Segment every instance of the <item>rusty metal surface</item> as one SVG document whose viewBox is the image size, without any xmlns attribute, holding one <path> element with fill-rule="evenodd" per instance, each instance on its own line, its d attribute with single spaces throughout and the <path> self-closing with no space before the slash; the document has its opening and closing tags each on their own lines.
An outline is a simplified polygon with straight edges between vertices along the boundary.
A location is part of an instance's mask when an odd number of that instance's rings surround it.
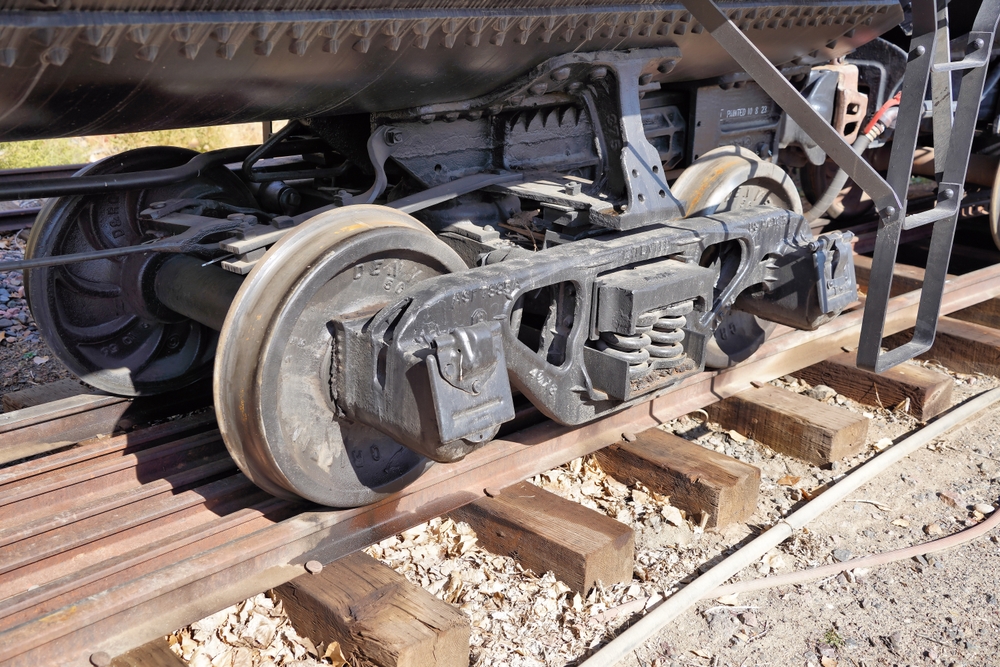
<svg viewBox="0 0 1000 667">
<path fill-rule="evenodd" d="M 42 405 L 0 414 L 0 465 L 64 447 L 87 439 L 110 434 L 143 422 L 149 422 L 205 408 L 211 405 L 210 385 L 204 383 L 152 398 L 126 398 L 95 391 L 61 399 Z"/>
<path fill-rule="evenodd" d="M 309 559 L 327 562 L 481 497 L 485 486 L 504 486 L 614 442 L 624 432 L 648 428 L 769 379 L 826 358 L 832 350 L 857 343 L 862 313 L 859 309 L 816 331 L 784 333 L 767 342 L 752 358 L 736 368 L 696 376 L 656 399 L 575 429 L 546 422 L 519 431 L 453 464 L 436 466 L 410 487 L 372 506 L 332 512 L 267 496 L 237 472 L 227 457 L 210 415 L 188 417 L 114 437 L 92 440 L 75 448 L 0 470 L 0 615 L 0 663 L 7 665 L 88 664 L 90 654 L 101 651 L 116 655 L 260 591 L 300 575 Z M 945 313 L 1000 295 L 1000 265 L 952 279 L 946 290 Z M 911 292 L 893 299 L 886 331 L 895 332 L 912 325 L 920 295 Z"/>
</svg>

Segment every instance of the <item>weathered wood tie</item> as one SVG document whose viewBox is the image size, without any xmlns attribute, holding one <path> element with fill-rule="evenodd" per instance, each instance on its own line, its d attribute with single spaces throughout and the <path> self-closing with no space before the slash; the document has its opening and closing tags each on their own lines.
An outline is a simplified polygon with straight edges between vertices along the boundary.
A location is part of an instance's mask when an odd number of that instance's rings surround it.
<svg viewBox="0 0 1000 667">
<path fill-rule="evenodd" d="M 862 416 L 771 385 L 763 385 L 758 388 L 748 390 L 707 407 L 710 418 L 722 424 L 724 428 L 735 430 L 777 451 L 816 465 L 823 465 L 860 453 L 866 444 L 868 420 Z"/>
<path fill-rule="evenodd" d="M 758 497 L 761 475 L 759 468 L 720 453 L 705 448 L 677 436 L 658 429 L 650 429 L 640 433 L 634 442 L 621 441 L 597 452 L 597 458 L 603 470 L 623 483 L 639 482 L 656 492 L 670 497 L 670 504 L 685 511 L 689 516 L 708 515 L 706 526 L 715 527 L 746 520 L 755 512 Z"/>
<path fill-rule="evenodd" d="M 634 551 L 634 533 L 631 528 L 605 515 L 525 482 L 507 487 L 493 497 L 487 497 L 453 511 L 450 516 L 468 523 L 476 532 L 480 545 L 494 553 L 514 558 L 525 568 L 540 574 L 551 571 L 574 591 L 585 593 L 599 581 L 606 585 L 627 581 L 632 578 Z"/>
<path fill-rule="evenodd" d="M 90 393 L 99 393 L 83 384 L 81 381 L 73 379 L 64 379 L 55 382 L 29 387 L 13 392 L 5 393 L 0 399 L 5 412 L 32 407 L 58 400 Z"/>
<path fill-rule="evenodd" d="M 977 373 L 992 375 L 1000 374 L 1000 330 L 979 324 L 943 317 L 938 320 L 937 333 L 933 347 L 918 358 L 936 361 L 957 372 L 970 374 Z M 910 332 L 904 332 L 885 339 L 888 346 L 896 345 L 909 339 Z"/>
<path fill-rule="evenodd" d="M 176 391 L 153 397 L 128 398 L 106 394 L 85 386 L 76 381 L 66 380 L 57 383 L 5 394 L 2 400 L 7 412 L 0 414 L 0 465 L 64 447 L 94 437 L 111 434 L 118 430 L 128 430 L 137 425 L 211 406 L 211 383 L 201 383 Z"/>
<path fill-rule="evenodd" d="M 791 374 L 813 385 L 826 385 L 847 397 L 866 405 L 877 406 L 892 409 L 909 398 L 909 413 L 921 421 L 926 421 L 946 410 L 951 405 L 954 382 L 952 378 L 945 373 L 913 364 L 903 364 L 878 374 L 857 368 L 854 352 L 844 352 L 817 364 L 796 371 Z"/>
<path fill-rule="evenodd" d="M 1000 298 L 994 297 L 964 308 L 951 312 L 949 316 L 954 319 L 975 323 L 995 328 L 1000 328 Z M 897 264 L 894 269 L 893 282 L 890 289 L 890 296 L 896 296 L 911 291 L 921 289 L 925 270 L 919 267 Z M 872 259 L 861 255 L 855 255 L 856 279 L 860 289 L 867 289 L 871 269 Z M 949 275 L 948 280 L 953 280 L 956 276 Z"/>
<path fill-rule="evenodd" d="M 410 582 L 403 576 L 361 551 L 332 562 L 316 574 L 305 574 L 275 589 L 296 631 L 317 643 L 339 642 L 345 654 L 354 653 L 382 667 L 466 667 L 469 663 L 470 621 L 464 613 Z"/>
<path fill-rule="evenodd" d="M 132 650 L 113 659 L 110 663 L 110 667 L 187 667 L 187 664 L 170 649 L 165 639 L 160 638 Z"/>
</svg>

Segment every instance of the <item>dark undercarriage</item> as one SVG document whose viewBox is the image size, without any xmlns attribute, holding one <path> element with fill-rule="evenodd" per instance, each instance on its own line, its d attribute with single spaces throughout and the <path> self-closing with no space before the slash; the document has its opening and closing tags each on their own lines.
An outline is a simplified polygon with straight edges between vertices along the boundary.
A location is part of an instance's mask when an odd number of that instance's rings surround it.
<svg viewBox="0 0 1000 667">
<path fill-rule="evenodd" d="M 929 270 L 914 341 L 889 353 L 879 350 L 890 279 L 900 229 L 934 223 L 933 257 L 948 252 L 973 142 L 984 142 L 980 108 L 994 103 L 986 77 L 999 9 L 988 1 L 973 18 L 967 4 L 954 18 L 967 34 L 949 41 L 933 2 L 827 3 L 724 3 L 692 0 L 669 5 L 352 8 L 321 6 L 296 9 L 134 6 L 128 14 L 104 5 L 44 10 L 11 4 L 0 18 L 0 140 L 292 118 L 261 145 L 198 154 L 170 148 L 140 149 L 90 165 L 73 178 L 0 185 L 3 198 L 51 197 L 31 235 L 23 268 L 33 313 L 57 354 L 87 382 L 116 394 L 146 394 L 175 389 L 214 373 L 216 410 L 227 446 L 245 474 L 271 493 L 343 507 L 371 502 L 413 480 L 430 461 L 454 461 L 492 440 L 524 400 L 563 425 L 583 423 L 661 394 L 692 374 L 741 362 L 753 354 L 775 324 L 814 330 L 857 301 L 850 232 L 817 232 L 848 177 L 882 221 L 858 364 L 881 370 L 929 347 L 946 268 Z M 941 144 L 936 207 L 906 215 L 913 149 L 922 138 Z M 791 173 L 828 168 L 837 176 L 823 183 L 801 178 L 812 209 L 806 212 Z M 884 144 L 892 154 L 884 173 L 860 155 Z M 950 93 L 923 108 L 927 84 Z"/>
</svg>

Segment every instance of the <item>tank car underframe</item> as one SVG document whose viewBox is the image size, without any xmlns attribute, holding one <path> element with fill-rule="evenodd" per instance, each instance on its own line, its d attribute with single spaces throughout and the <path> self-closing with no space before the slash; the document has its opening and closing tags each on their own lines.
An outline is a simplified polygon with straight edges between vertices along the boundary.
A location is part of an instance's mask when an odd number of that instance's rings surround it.
<svg viewBox="0 0 1000 667">
<path fill-rule="evenodd" d="M 311 0 L 291 8 L 260 0 L 221 3 L 87 0 L 46 8 L 30 0 L 0 0 L 0 68 L 5 84 L 0 90 L 0 141 L 140 131 L 290 118 L 369 113 L 412 107 L 433 108 L 436 104 L 483 95 L 549 58 L 572 51 L 591 52 L 677 45 L 689 57 L 669 78 L 674 82 L 711 78 L 734 72 L 732 60 L 679 2 L 629 3 L 583 0 L 567 4 L 514 0 L 498 6 L 450 0 L 402 3 L 376 0 L 359 5 L 341 0 Z M 897 24 L 903 15 L 896 0 L 843 0 L 802 3 L 791 0 L 749 3 L 729 0 L 725 10 L 775 62 L 819 65 L 844 55 Z"/>
<path fill-rule="evenodd" d="M 1000 15 L 1000 2 L 984 1 L 968 38 L 967 56 L 951 63 L 948 36 L 947 7 L 939 11 L 932 0 L 913 2 L 914 33 L 903 85 L 903 100 L 887 178 L 882 178 L 807 101 L 712 0 L 684 0 L 684 6 L 784 111 L 848 176 L 872 197 L 881 220 L 873 267 L 875 278 L 868 299 L 858 361 L 860 366 L 880 371 L 926 351 L 933 342 L 949 254 L 957 219 L 990 51 Z M 570 54 L 551 59 L 522 79 L 490 95 L 464 102 L 414 110 L 413 114 L 449 115 L 530 103 L 530 98 L 554 89 L 585 100 L 604 156 L 621 153 L 621 159 L 603 161 L 608 170 L 596 188 L 602 191 L 584 207 L 593 223 L 614 229 L 636 228 L 650 221 L 679 217 L 679 208 L 657 166 L 656 152 L 643 137 L 638 104 L 641 87 L 672 71 L 681 57 L 679 50 L 669 47 L 647 51 Z M 884 354 L 880 349 L 893 265 L 901 231 L 925 224 L 934 224 L 931 248 L 932 267 L 926 283 L 912 341 Z M 938 92 L 951 90 L 947 74 L 960 69 L 963 79 L 955 120 L 949 104 L 934 104 L 934 129 L 939 178 L 938 204 L 932 211 L 906 217 L 905 191 L 922 111 L 923 95 L 929 78 Z M 166 174 L 124 175 L 118 188 L 135 181 L 171 177 Z M 43 193 L 38 188 L 19 187 L 15 196 L 33 196 Z M 62 183 L 47 183 L 45 193 L 61 192 Z M 74 179 L 76 192 L 89 187 L 82 179 Z M 115 184 L 104 183 L 91 186 L 110 190 Z M 934 95 L 935 100 L 951 100 L 951 95 Z M 373 161 L 381 174 L 382 159 Z M 615 76 L 602 76 L 611 69 Z"/>
<path fill-rule="evenodd" d="M 223 332 L 215 372 L 217 408 L 226 442 L 243 470 L 272 493 L 294 493 L 331 505 L 366 503 L 422 471 L 424 458 L 452 462 L 488 441 L 514 416 L 514 389 L 560 423 L 579 424 L 654 396 L 705 367 L 706 348 L 731 309 L 805 330 L 817 327 L 857 300 L 849 233 L 829 233 L 814 239 L 794 193 L 794 211 L 750 202 L 739 210 L 695 213 L 670 190 L 661 152 L 644 134 L 642 98 L 665 83 L 683 58 L 682 49 L 670 47 L 566 54 L 551 58 L 494 92 L 470 100 L 372 115 L 368 143 L 354 141 L 350 150 L 367 157 L 371 188 L 336 193 L 333 203 L 296 215 L 281 186 L 264 193 L 285 167 L 289 179 L 325 173 L 330 164 L 307 173 L 279 162 L 257 168 L 259 159 L 303 154 L 317 143 L 339 148 L 328 118 L 295 121 L 260 147 L 209 153 L 175 169 L 47 181 L 45 194 L 93 194 L 149 187 L 242 160 L 244 178 L 273 200 L 267 211 L 182 197 L 154 202 L 137 214 L 138 225 L 155 239 L 143 245 L 102 250 L 100 256 L 173 253 L 144 284 L 150 313 L 166 309 Z M 873 199 L 881 221 L 872 279 L 858 363 L 880 369 L 926 350 L 933 336 L 989 52 L 1000 16 L 1000 0 L 983 2 L 963 62 L 949 62 L 946 9 L 939 14 L 934 0 L 914 0 L 914 34 L 887 179 L 870 166 L 711 0 L 686 0 L 682 3 L 798 127 Z M 933 223 L 932 258 L 913 341 L 885 355 L 878 350 L 900 230 Z M 470 197 L 498 207 L 505 199 L 556 212 L 565 234 L 545 235 L 546 248 L 534 252 L 505 243 L 486 225 L 450 223 L 437 204 Z M 941 168 L 938 208 L 907 218 L 905 192 L 928 80 L 939 92 L 949 71 L 961 69 L 964 78 L 955 120 L 949 103 L 934 105 L 935 142 Z M 512 113 L 550 109 L 562 103 L 587 111 L 563 140 L 566 164 L 514 164 L 512 145 L 497 129 Z M 324 489 L 319 468 L 350 465 L 370 445 L 383 452 L 397 442 L 410 449 L 404 467 L 395 453 L 379 474 L 347 495 Z M 455 170 L 445 176 L 421 152 L 441 137 L 432 130 L 461 117 L 479 132 Z M 270 411 L 237 440 L 258 442 L 244 451 L 226 431 L 241 422 L 244 405 L 226 404 L 226 369 L 236 369 L 258 406 Z M 343 452 L 317 453 L 298 440 L 297 420 L 312 423 L 315 443 L 343 437 Z M 386 194 L 389 158 L 424 190 Z M 35 257 L 10 268 L 30 268 L 93 260 L 98 254 Z M 254 339 L 259 358 L 239 359 L 240 326 Z M 306 414 L 274 417 L 274 404 L 294 408 L 310 392 Z M 729 158 L 761 166 L 761 160 L 734 147 Z M 268 441 L 271 427 L 287 430 L 284 446 Z M 9 192 L 40 194 L 32 185 L 16 184 Z M 258 373 L 267 363 L 274 367 L 265 382 Z M 571 173 L 567 163 L 587 170 L 587 177 Z M 424 225 L 406 214 L 419 211 L 427 218 Z M 296 366 L 284 384 L 285 362 Z M 302 139 L 299 129 L 308 129 L 318 138 Z"/>
</svg>

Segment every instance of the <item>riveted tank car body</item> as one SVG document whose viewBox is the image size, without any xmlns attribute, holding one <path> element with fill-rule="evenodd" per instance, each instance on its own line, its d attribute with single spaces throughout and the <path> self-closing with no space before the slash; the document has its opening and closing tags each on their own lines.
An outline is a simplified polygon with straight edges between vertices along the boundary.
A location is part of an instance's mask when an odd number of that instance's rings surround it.
<svg viewBox="0 0 1000 667">
<path fill-rule="evenodd" d="M 926 0 L 736 1 L 691 0 L 629 4 L 560 0 L 385 2 L 218 0 L 0 0 L 0 142 L 248 122 L 289 121 L 258 145 L 199 153 L 173 148 L 141 148 L 88 165 L 72 178 L 0 183 L 3 198 L 47 197 L 22 262 L 1 269 L 23 269 L 32 314 L 55 353 L 87 383 L 113 393 L 136 396 L 179 389 L 214 375 L 215 405 L 224 441 L 242 470 L 266 491 L 340 507 L 370 503 L 414 480 L 432 461 L 451 462 L 486 444 L 527 404 L 562 424 L 581 424 L 671 390 L 689 376 L 750 358 L 776 324 L 814 330 L 857 301 L 850 231 L 822 231 L 822 216 L 842 212 L 845 181 L 864 195 L 880 227 L 859 364 L 880 369 L 917 353 L 933 339 L 933 317 L 924 317 L 908 347 L 880 351 L 885 302 L 873 275 L 892 270 L 900 229 L 933 223 L 942 253 L 949 247 L 973 144 L 989 143 L 997 77 L 988 77 L 998 12 L 995 0 L 948 9 Z M 932 209 L 906 215 L 906 189 L 917 142 L 933 137 L 937 200 Z M 925 311 L 936 311 L 932 270 Z M 801 174 L 807 202 L 792 178 Z"/>
</svg>

